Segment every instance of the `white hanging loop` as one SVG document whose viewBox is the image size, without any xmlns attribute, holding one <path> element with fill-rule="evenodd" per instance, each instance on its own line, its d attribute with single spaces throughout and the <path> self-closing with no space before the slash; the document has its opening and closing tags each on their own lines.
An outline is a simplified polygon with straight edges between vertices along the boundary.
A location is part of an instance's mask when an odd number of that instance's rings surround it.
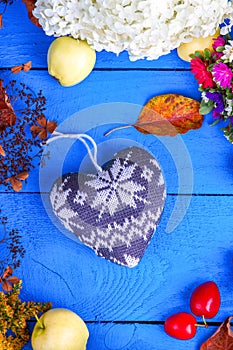
<svg viewBox="0 0 233 350">
<path fill-rule="evenodd" d="M 98 171 L 102 172 L 102 168 L 98 165 L 97 160 L 97 146 L 93 138 L 90 136 L 86 134 L 65 134 L 55 131 L 54 131 L 51 138 L 49 138 L 46 142 L 46 144 L 48 144 L 56 140 L 63 138 L 71 138 L 80 140 L 85 146 L 88 152 L 88 154 L 93 164 L 97 170 Z M 85 141 L 88 140 L 91 142 L 91 143 L 93 147 L 93 154 L 87 142 Z"/>
</svg>

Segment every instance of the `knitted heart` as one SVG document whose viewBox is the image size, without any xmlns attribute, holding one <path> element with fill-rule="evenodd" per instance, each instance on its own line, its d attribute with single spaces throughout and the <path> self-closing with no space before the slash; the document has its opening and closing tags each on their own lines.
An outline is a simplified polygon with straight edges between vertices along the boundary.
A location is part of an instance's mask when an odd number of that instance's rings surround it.
<svg viewBox="0 0 233 350">
<path fill-rule="evenodd" d="M 143 149 L 136 147 L 131 147 L 119 152 L 95 174 L 68 173 L 59 178 L 53 185 L 50 194 L 51 205 L 56 215 L 65 227 L 72 232 L 79 240 L 93 249 L 98 255 L 116 263 L 132 267 L 136 266 L 142 257 L 158 225 L 163 209 L 166 195 L 164 179 L 159 164 L 153 156 Z"/>
</svg>

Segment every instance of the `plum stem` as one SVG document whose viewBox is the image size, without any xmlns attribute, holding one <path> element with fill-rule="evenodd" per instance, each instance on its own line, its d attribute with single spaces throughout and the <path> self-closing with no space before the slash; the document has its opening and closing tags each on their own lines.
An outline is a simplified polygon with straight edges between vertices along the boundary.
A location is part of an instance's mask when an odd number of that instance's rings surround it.
<svg viewBox="0 0 233 350">
<path fill-rule="evenodd" d="M 207 323 L 204 315 L 202 315 L 203 322 L 207 329 L 208 325 Z"/>
<path fill-rule="evenodd" d="M 197 327 L 203 327 L 208 328 L 208 325 L 204 316 L 205 315 L 202 315 L 203 323 L 205 324 L 200 324 L 198 323 L 194 325 Z"/>
</svg>

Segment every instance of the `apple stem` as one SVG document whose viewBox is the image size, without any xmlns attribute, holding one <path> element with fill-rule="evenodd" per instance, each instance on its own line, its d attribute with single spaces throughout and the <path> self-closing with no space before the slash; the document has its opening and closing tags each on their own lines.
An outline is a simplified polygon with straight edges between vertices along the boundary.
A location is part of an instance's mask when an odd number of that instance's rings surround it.
<svg viewBox="0 0 233 350">
<path fill-rule="evenodd" d="M 38 323 L 40 327 L 41 328 L 45 329 L 45 327 L 40 320 L 37 315 L 37 314 L 34 313 L 34 315 L 36 319 L 36 320 Z"/>
<path fill-rule="evenodd" d="M 132 124 L 128 125 L 125 125 L 118 127 L 112 129 L 104 134 L 104 136 L 108 136 L 113 132 L 117 131 L 118 130 L 129 128 L 133 126 Z"/>
</svg>

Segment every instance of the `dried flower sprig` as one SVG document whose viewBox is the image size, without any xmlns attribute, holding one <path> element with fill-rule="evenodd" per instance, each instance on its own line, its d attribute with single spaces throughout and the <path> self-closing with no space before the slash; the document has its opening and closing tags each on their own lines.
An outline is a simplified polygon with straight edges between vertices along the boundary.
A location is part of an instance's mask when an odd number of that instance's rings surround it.
<svg viewBox="0 0 233 350">
<path fill-rule="evenodd" d="M 49 302 L 45 303 L 35 302 L 22 302 L 19 298 L 20 291 L 22 286 L 22 281 L 17 277 L 12 275 L 14 269 L 20 266 L 21 260 L 24 256 L 25 250 L 21 242 L 22 237 L 19 233 L 17 229 L 12 229 L 8 234 L 7 227 L 8 220 L 6 216 L 2 216 L 0 208 L 0 243 L 5 246 L 5 249 L 0 248 L 1 257 L 0 264 L 0 281 L 3 291 L 0 292 L 0 350 L 21 350 L 24 345 L 29 341 L 30 337 L 28 326 L 26 321 L 37 316 L 40 313 L 49 310 L 53 305 Z M 4 256 L 4 251 L 7 252 L 3 258 L 2 253 Z"/>
<path fill-rule="evenodd" d="M 1 315 L 0 320 L 0 350 L 21 350 L 24 345 L 29 341 L 30 337 L 29 329 L 26 321 L 34 317 L 40 313 L 51 309 L 52 305 L 50 302 L 45 303 L 35 302 L 22 302 L 19 298 L 20 291 L 22 286 L 22 281 L 18 281 L 20 282 L 14 285 L 12 291 L 8 293 L 0 292 L 0 311 Z"/>
<path fill-rule="evenodd" d="M 16 191 L 21 191 L 23 182 L 28 178 L 31 169 L 35 167 L 34 160 L 39 159 L 43 151 L 41 140 L 47 138 L 49 133 L 53 132 L 57 126 L 56 122 L 48 122 L 44 114 L 46 107 L 46 100 L 41 91 L 35 95 L 26 84 L 22 83 L 18 85 L 14 79 L 6 87 L 0 86 L 0 134 L 1 138 L 0 145 L 0 184 L 7 186 L 7 190 L 12 188 Z M 20 104 L 20 110 L 13 109 L 14 104 Z M 24 65 L 17 66 L 24 70 Z M 40 127 L 40 133 L 38 131 Z"/>
<path fill-rule="evenodd" d="M 20 266 L 21 260 L 25 254 L 25 250 L 23 246 L 21 241 L 22 237 L 17 229 L 11 229 L 8 233 L 7 228 L 8 218 L 1 215 L 1 209 L 0 212 L 0 248 L 1 253 L 0 264 L 0 282 L 4 291 L 10 291 L 15 283 L 18 283 L 19 279 L 15 276 L 12 276 L 13 270 Z"/>
<path fill-rule="evenodd" d="M 199 89 L 202 93 L 202 100 L 200 106 L 200 114 L 207 114 L 212 112 L 214 120 L 213 125 L 217 124 L 219 121 L 223 121 L 225 125 L 222 128 L 224 135 L 232 144 L 233 142 L 233 42 L 228 34 L 225 36 L 220 36 L 214 39 L 213 40 L 213 52 L 207 49 L 205 49 L 203 53 L 197 52 L 191 55 L 191 70 L 197 80 L 199 85 Z"/>
</svg>

